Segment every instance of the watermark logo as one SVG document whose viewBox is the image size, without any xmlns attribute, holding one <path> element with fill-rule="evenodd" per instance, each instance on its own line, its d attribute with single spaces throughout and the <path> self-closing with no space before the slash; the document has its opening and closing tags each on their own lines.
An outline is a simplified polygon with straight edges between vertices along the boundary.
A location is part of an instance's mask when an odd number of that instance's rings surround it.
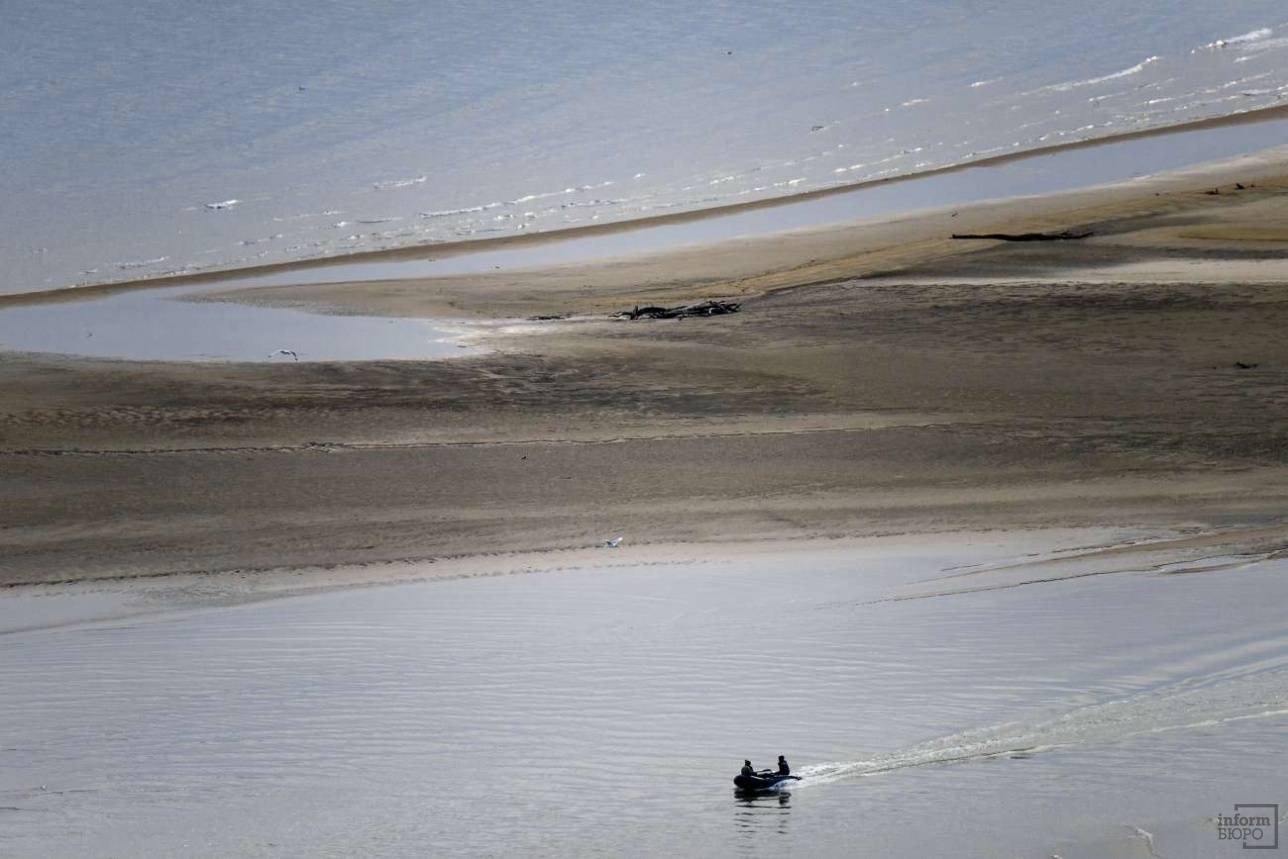
<svg viewBox="0 0 1288 859">
<path fill-rule="evenodd" d="M 1218 814 L 1216 819 L 1218 840 L 1240 842 L 1243 849 L 1278 849 L 1279 845 L 1278 833 L 1279 809 L 1278 804 L 1235 804 L 1231 815 Z"/>
</svg>

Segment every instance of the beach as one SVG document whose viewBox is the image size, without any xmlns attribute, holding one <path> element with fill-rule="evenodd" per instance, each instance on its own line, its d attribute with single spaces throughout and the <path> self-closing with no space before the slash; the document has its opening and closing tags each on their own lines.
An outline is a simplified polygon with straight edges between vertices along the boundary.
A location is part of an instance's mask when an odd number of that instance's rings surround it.
<svg viewBox="0 0 1288 859">
<path fill-rule="evenodd" d="M 0 35 L 0 97 L 6 116 L 0 247 L 0 855 L 37 859 L 509 856 L 891 856 L 1208 859 L 1281 844 L 1288 686 L 1288 23 L 1275 0 L 1046 4 L 681 2 L 510 4 L 193 4 L 155 16 L 128 0 L 59 0 L 12 10 Z M 774 784 L 733 779 L 779 763 Z"/>
<path fill-rule="evenodd" d="M 1220 817 L 1279 804 L 1288 662 L 1281 605 L 1288 557 L 1287 300 L 1288 154 L 1274 150 L 1122 182 L 534 268 L 511 266 L 439 276 L 264 285 L 230 279 L 107 288 L 106 296 L 18 295 L 9 307 L 52 314 L 87 343 L 110 305 L 164 355 L 194 319 L 307 332 L 310 321 L 427 324 L 451 334 L 431 357 L 323 360 L 309 354 L 149 361 L 11 351 L 0 354 L 0 762 L 0 852 L 29 856 L 551 855 L 777 855 L 787 847 L 824 855 L 1235 856 Z M 734 794 L 728 781 L 738 760 L 786 754 L 803 780 L 767 796 Z M 616 318 L 623 309 L 734 301 L 737 313 L 670 320 Z M 1275 807 L 1256 843 L 1283 822 Z"/>
<path fill-rule="evenodd" d="M 1102 188 L 1010 201 L 545 270 L 413 280 L 275 287 L 208 294 L 206 298 L 385 316 L 452 314 L 484 324 L 471 334 L 490 351 L 451 360 L 263 364 L 102 361 L 11 352 L 1 362 L 5 583 L 225 572 L 587 548 L 621 535 L 628 546 L 724 543 L 755 537 L 791 540 L 976 529 L 1135 524 L 1164 531 L 1270 525 L 1281 521 L 1284 467 L 1283 241 L 1288 237 L 1283 164 L 1274 153 Z M 687 303 L 715 297 L 740 300 L 741 313 L 706 319 L 623 322 L 606 315 L 638 305 Z M 1052 242 L 953 241 L 952 233 L 1055 232 L 1093 232 L 1086 239 Z M 570 314 L 564 321 L 524 322 L 537 314 Z"/>
</svg>

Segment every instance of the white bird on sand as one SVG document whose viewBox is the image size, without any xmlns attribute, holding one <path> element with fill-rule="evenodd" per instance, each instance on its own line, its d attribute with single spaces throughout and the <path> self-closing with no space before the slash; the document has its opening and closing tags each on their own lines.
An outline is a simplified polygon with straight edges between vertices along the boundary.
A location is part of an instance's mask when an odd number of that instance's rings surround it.
<svg viewBox="0 0 1288 859">
<path fill-rule="evenodd" d="M 296 361 L 298 361 L 298 355 L 294 351 L 287 349 L 278 349 L 269 355 L 270 358 L 289 355 Z"/>
<path fill-rule="evenodd" d="M 617 536 L 606 541 L 604 545 L 609 548 L 618 548 L 624 538 L 621 536 Z"/>
</svg>

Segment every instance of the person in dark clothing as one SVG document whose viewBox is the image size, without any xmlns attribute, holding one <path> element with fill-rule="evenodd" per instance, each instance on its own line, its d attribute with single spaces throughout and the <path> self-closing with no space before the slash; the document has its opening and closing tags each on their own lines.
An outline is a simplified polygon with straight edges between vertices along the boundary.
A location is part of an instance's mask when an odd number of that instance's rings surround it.
<svg viewBox="0 0 1288 859">
<path fill-rule="evenodd" d="M 783 755 L 778 755 L 778 775 L 790 775 L 790 768 L 788 763 Z"/>
<path fill-rule="evenodd" d="M 745 760 L 741 772 L 741 776 L 754 776 L 755 773 L 749 760 Z"/>
</svg>

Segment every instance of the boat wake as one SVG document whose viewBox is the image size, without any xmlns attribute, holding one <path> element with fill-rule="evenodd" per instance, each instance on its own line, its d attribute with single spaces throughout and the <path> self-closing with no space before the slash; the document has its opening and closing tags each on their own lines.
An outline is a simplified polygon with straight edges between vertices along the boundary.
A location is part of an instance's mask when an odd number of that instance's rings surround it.
<svg viewBox="0 0 1288 859">
<path fill-rule="evenodd" d="M 1288 717 L 1288 645 L 1281 641 L 1247 647 L 1243 654 L 1251 660 L 1214 673 L 1155 686 L 1123 698 L 1075 707 L 1030 721 L 1016 721 L 956 733 L 883 754 L 853 761 L 823 763 L 800 768 L 801 787 L 892 773 L 911 768 L 1006 758 L 1027 758 L 1052 750 L 1105 745 L 1166 733 L 1208 728 L 1239 722 Z"/>
</svg>

